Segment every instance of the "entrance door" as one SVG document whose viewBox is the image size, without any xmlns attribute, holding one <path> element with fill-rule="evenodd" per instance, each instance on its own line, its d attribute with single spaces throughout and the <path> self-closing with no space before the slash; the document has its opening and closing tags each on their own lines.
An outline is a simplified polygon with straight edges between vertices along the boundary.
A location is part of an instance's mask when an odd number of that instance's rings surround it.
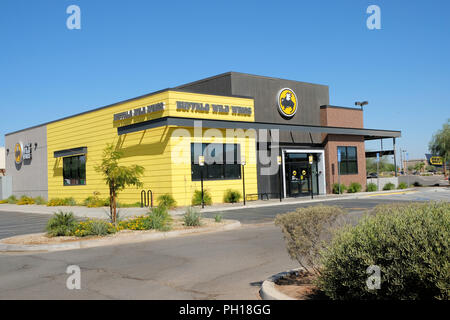
<svg viewBox="0 0 450 320">
<path fill-rule="evenodd" d="M 312 186 L 313 194 L 318 194 L 318 187 L 317 166 L 316 155 L 314 155 L 314 161 L 312 167 L 312 175 L 308 159 L 308 154 L 304 153 L 287 153 L 285 159 L 285 171 L 286 175 L 285 179 L 286 183 L 286 195 L 289 197 L 310 196 Z M 312 184 L 311 181 L 311 176 L 312 178 Z"/>
<path fill-rule="evenodd" d="M 289 197 L 306 196 L 310 194 L 310 180 L 309 167 L 307 162 L 292 162 L 286 164 L 286 170 L 287 178 L 286 176 L 287 186 L 287 193 Z"/>
</svg>

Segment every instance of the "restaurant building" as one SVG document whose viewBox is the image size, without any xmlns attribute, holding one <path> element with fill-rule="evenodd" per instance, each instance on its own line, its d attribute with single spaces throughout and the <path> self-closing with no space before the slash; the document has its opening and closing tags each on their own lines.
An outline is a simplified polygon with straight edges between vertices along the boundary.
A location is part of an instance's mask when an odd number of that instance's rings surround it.
<svg viewBox="0 0 450 320">
<path fill-rule="evenodd" d="M 395 155 L 395 138 L 400 137 L 400 131 L 363 128 L 363 111 L 358 108 L 330 106 L 328 86 L 234 72 L 229 72 L 205 79 L 152 93 L 5 135 L 6 160 L 6 175 L 11 176 L 13 195 L 41 196 L 47 199 L 73 197 L 80 202 L 97 192 L 105 199 L 109 193 L 102 176 L 94 169 L 101 161 L 103 151 L 108 143 L 124 153 L 121 165 L 139 164 L 146 169 L 142 180 L 145 190 L 151 190 L 154 198 L 167 193 L 172 195 L 179 205 L 190 205 L 194 190 L 200 190 L 201 181 L 212 197 L 213 203 L 221 203 L 227 188 L 245 192 L 247 199 L 308 196 L 332 192 L 332 185 L 338 181 L 347 185 L 355 181 L 366 187 L 366 155 L 364 141 L 375 139 L 393 138 L 394 150 L 382 152 Z M 140 201 L 141 189 L 127 188 L 118 196 L 121 203 L 135 203 Z M 200 165 L 198 156 L 205 156 L 205 166 Z"/>
</svg>

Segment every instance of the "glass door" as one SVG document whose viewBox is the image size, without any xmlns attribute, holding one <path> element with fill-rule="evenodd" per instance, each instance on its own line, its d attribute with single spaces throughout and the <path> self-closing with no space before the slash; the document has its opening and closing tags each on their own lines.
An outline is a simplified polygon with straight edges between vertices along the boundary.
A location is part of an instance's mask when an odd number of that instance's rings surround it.
<svg viewBox="0 0 450 320">
<path fill-rule="evenodd" d="M 311 169 L 308 160 L 308 154 L 304 153 L 287 153 L 285 159 L 285 167 L 286 195 L 289 197 L 310 196 L 312 188 L 314 194 L 318 194 L 318 185 L 317 156 L 313 153 L 314 161 Z M 312 170 L 312 175 L 310 171 L 310 170 Z"/>
</svg>

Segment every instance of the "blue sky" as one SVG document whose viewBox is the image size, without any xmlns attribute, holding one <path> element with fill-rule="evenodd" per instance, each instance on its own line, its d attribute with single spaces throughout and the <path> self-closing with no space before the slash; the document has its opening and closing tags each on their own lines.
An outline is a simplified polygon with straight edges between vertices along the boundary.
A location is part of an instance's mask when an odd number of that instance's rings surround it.
<svg viewBox="0 0 450 320">
<path fill-rule="evenodd" d="M 228 71 L 236 71 L 330 85 L 330 104 L 352 107 L 356 100 L 369 100 L 369 105 L 365 109 L 365 128 L 401 130 L 403 137 L 397 142 L 400 147 L 408 150 L 410 159 L 423 157 L 432 134 L 450 117 L 450 40 L 450 1 L 379 1 L 271 1 L 223 0 L 158 1 L 50 0 L 46 1 L 1 0 L 0 7 L 0 145 L 5 144 L 3 134 L 143 94 Z M 73 3 L 81 8 L 81 30 L 68 30 L 66 26 L 66 8 Z M 381 8 L 381 30 L 369 30 L 366 26 L 366 8 L 373 3 Z M 379 147 L 370 142 L 368 149 Z"/>
</svg>

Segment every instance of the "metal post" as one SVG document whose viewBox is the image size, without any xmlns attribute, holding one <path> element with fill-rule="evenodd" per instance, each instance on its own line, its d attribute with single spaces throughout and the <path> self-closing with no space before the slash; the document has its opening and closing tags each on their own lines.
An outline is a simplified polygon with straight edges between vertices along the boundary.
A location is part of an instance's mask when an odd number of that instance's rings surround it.
<svg viewBox="0 0 450 320">
<path fill-rule="evenodd" d="M 397 139 L 393 138 L 393 143 L 394 159 L 394 163 L 395 173 L 395 177 L 397 177 L 397 170 L 396 155 L 396 140 Z"/>
<path fill-rule="evenodd" d="M 311 199 L 313 199 L 313 189 L 312 176 L 313 178 L 312 171 L 312 165 L 310 162 L 309 167 L 309 169 L 310 173 L 309 171 L 310 179 L 309 178 L 310 191 Z"/>
<path fill-rule="evenodd" d="M 379 162 L 380 160 L 379 153 L 377 153 L 377 191 L 381 191 L 379 189 Z"/>
<path fill-rule="evenodd" d="M 203 181 L 203 167 L 205 166 L 201 166 L 201 171 L 200 169 L 201 173 L 201 198 L 202 208 L 204 208 L 204 196 Z"/>
<path fill-rule="evenodd" d="M 243 190 L 243 200 L 244 206 L 246 205 L 246 201 L 245 188 L 245 175 L 244 171 L 245 173 L 244 166 L 246 165 L 242 164 L 242 174 Z"/>
<path fill-rule="evenodd" d="M 338 169 L 338 193 L 341 194 L 341 190 L 340 175 L 340 167 L 341 157 L 341 153 L 339 149 L 338 150 L 338 165 L 337 163 Z"/>
<path fill-rule="evenodd" d="M 282 184 L 281 169 L 281 163 L 279 166 L 279 175 L 278 173 L 279 181 L 279 192 L 280 202 L 282 202 Z"/>
</svg>

